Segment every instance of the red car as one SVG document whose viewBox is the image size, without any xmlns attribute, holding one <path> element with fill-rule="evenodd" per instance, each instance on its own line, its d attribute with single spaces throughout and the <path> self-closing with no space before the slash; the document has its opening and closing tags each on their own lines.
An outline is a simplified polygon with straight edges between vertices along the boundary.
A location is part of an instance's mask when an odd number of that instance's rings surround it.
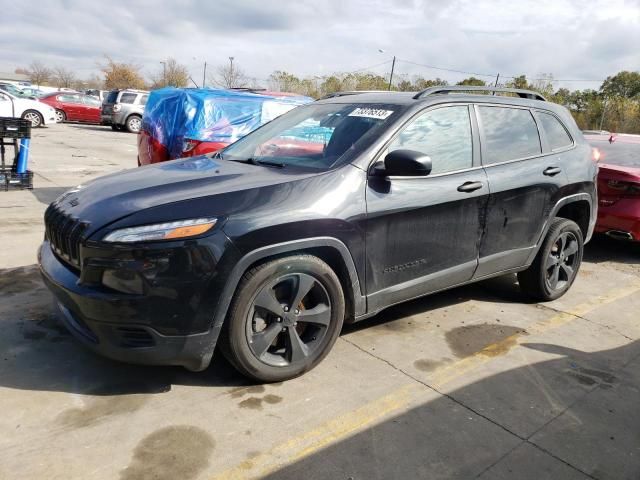
<svg viewBox="0 0 640 480">
<path fill-rule="evenodd" d="M 98 98 L 83 94 L 63 92 L 59 92 L 45 96 L 38 100 L 53 107 L 56 111 L 56 120 L 58 123 L 67 121 L 93 123 L 100 124 L 101 101 Z"/>
<path fill-rule="evenodd" d="M 640 241 L 640 135 L 607 134 L 596 135 L 586 134 L 585 137 L 594 148 L 594 153 L 600 165 L 598 176 L 598 193 L 599 203 L 598 216 L 595 231 L 604 233 L 613 238 L 628 240 Z"/>
</svg>

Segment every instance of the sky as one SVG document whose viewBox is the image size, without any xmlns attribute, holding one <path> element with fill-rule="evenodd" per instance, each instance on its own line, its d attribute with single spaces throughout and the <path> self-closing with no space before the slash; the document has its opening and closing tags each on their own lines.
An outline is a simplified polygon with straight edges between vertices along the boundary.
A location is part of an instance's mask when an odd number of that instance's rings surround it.
<svg viewBox="0 0 640 480">
<path fill-rule="evenodd" d="M 438 77 L 454 82 L 474 74 L 487 81 L 499 72 L 502 79 L 521 74 L 533 79 L 549 73 L 559 80 L 555 85 L 573 89 L 598 88 L 601 80 L 622 70 L 640 70 L 640 0 L 513 0 L 509 1 L 465 0 L 292 0 L 269 1 L 261 0 L 134 0 L 122 1 L 42 0 L 26 8 L 22 1 L 0 0 L 0 71 L 6 72 L 38 60 L 51 67 L 60 66 L 76 71 L 78 77 L 85 78 L 97 72 L 105 54 L 116 60 L 136 64 L 147 77 L 162 71 L 161 61 L 171 57 L 187 66 L 196 82 L 201 82 L 205 60 L 210 71 L 234 58 L 234 64 L 259 83 L 275 70 L 283 70 L 304 77 L 323 77 L 336 72 L 369 71 L 388 76 L 392 58 L 396 56 L 395 78 Z"/>
</svg>

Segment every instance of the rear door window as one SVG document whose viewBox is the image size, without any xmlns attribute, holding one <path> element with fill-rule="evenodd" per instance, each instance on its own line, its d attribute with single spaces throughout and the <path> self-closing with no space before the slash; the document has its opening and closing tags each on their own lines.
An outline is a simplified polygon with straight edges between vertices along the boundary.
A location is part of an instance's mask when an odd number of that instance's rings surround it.
<svg viewBox="0 0 640 480">
<path fill-rule="evenodd" d="M 91 106 L 97 107 L 101 105 L 101 102 L 97 98 L 90 96 L 84 96 L 83 99 L 84 104 Z"/>
<path fill-rule="evenodd" d="M 77 104 L 81 103 L 81 101 L 80 96 L 76 95 L 59 95 L 58 98 L 59 101 L 67 103 L 73 103 Z"/>
<path fill-rule="evenodd" d="M 120 103 L 132 104 L 134 103 L 137 96 L 137 94 L 135 93 L 122 93 L 121 97 L 120 98 Z"/>
<path fill-rule="evenodd" d="M 554 115 L 538 111 L 535 113 L 543 129 L 550 147 L 552 151 L 569 147 L 573 145 L 573 142 L 566 129 Z"/>
<path fill-rule="evenodd" d="M 538 130 L 533 117 L 528 109 L 487 106 L 478 106 L 484 138 L 482 148 L 484 165 L 525 158 L 542 154 L 541 145 Z"/>
<path fill-rule="evenodd" d="M 472 146 L 471 125 L 468 107 L 464 105 L 439 108 L 425 112 L 407 124 L 390 144 L 389 151 L 404 149 L 419 151 L 429 156 L 432 161 L 432 174 L 445 173 L 465 169 L 472 167 Z"/>
</svg>

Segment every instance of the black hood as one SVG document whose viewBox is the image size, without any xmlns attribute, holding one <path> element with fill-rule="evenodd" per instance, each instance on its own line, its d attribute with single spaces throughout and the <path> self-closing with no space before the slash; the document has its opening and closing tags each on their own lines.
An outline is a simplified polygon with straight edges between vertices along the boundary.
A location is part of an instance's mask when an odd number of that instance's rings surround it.
<svg viewBox="0 0 640 480">
<path fill-rule="evenodd" d="M 261 187 L 276 185 L 311 176 L 315 173 L 297 171 L 215 159 L 203 156 L 144 166 L 101 177 L 64 194 L 56 201 L 59 208 L 90 225 L 86 233 L 90 235 L 98 229 L 117 220 L 153 207 L 160 207 L 185 201 L 235 192 L 248 192 Z M 214 206 L 215 200 L 211 198 L 211 214 L 224 214 L 224 206 Z"/>
</svg>

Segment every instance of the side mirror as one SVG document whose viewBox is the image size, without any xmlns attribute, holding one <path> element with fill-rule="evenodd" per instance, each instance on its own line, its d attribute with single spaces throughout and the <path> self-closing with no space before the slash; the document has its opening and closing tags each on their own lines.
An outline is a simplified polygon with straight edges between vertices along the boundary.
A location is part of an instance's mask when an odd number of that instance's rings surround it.
<svg viewBox="0 0 640 480">
<path fill-rule="evenodd" d="M 419 151 L 399 149 L 401 150 L 395 150 L 387 154 L 384 160 L 384 170 L 380 172 L 387 176 L 424 176 L 429 175 L 432 169 L 432 162 L 429 156 Z"/>
</svg>

